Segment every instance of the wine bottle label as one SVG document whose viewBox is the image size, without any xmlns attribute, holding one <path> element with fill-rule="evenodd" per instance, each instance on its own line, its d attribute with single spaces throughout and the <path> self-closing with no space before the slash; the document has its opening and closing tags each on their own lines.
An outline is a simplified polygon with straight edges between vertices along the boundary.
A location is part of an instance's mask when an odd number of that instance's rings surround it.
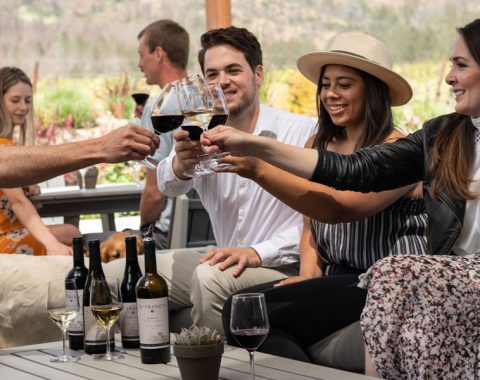
<svg viewBox="0 0 480 380">
<path fill-rule="evenodd" d="M 128 303 L 124 302 L 122 310 L 120 317 L 121 335 L 123 340 L 129 341 L 130 340 L 135 341 L 139 341 L 139 325 L 137 311 L 137 302 Z"/>
<path fill-rule="evenodd" d="M 106 333 L 104 329 L 97 323 L 93 315 L 90 310 L 90 306 L 84 306 L 84 315 L 85 337 L 85 343 L 92 345 L 100 345 L 105 344 L 106 338 Z M 115 340 L 113 334 L 111 334 L 111 341 Z"/>
<path fill-rule="evenodd" d="M 83 313 L 79 312 L 76 317 L 70 324 L 68 328 L 68 333 L 71 335 L 76 335 L 83 336 Z M 75 296 L 76 292 L 73 290 L 65 289 L 66 306 L 73 306 L 75 303 Z M 78 297 L 79 309 L 81 312 L 83 305 L 83 289 L 78 289 Z"/>
<path fill-rule="evenodd" d="M 169 335 L 168 306 L 168 297 L 161 297 L 163 298 L 147 299 L 143 299 L 137 298 L 138 315 L 140 338 L 140 348 L 145 349 L 156 349 L 166 347 L 170 344 Z"/>
</svg>

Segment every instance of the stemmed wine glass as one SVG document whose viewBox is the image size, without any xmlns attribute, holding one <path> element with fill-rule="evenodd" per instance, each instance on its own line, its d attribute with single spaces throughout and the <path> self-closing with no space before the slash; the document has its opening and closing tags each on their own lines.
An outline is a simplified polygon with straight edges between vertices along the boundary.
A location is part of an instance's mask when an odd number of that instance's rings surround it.
<svg viewBox="0 0 480 380">
<path fill-rule="evenodd" d="M 225 125 L 229 116 L 229 109 L 222 89 L 220 84 L 215 82 L 216 83 L 209 83 L 209 87 L 214 98 L 215 103 L 212 118 L 208 126 L 208 130 L 212 129 L 219 125 Z M 214 153 L 207 156 L 201 161 L 205 174 L 214 173 L 218 169 L 222 169 L 231 165 L 224 163 L 219 163 L 218 160 L 230 154 L 230 152 L 222 152 L 220 153 Z"/>
<path fill-rule="evenodd" d="M 69 325 L 76 317 L 79 311 L 78 291 L 77 290 L 75 279 L 66 279 L 59 281 L 49 281 L 48 286 L 47 311 L 50 318 L 62 331 L 63 341 L 63 355 L 49 359 L 53 362 L 67 362 L 80 360 L 80 357 L 69 355 L 66 350 L 67 330 Z"/>
<path fill-rule="evenodd" d="M 96 355 L 95 354 L 94 359 L 99 360 L 105 360 L 110 361 L 122 358 L 124 356 L 116 352 L 112 353 L 110 346 L 110 332 L 111 328 L 116 322 L 119 319 L 122 307 L 122 302 L 120 288 L 118 279 L 114 278 L 92 278 L 90 289 L 90 309 L 92 314 L 96 320 L 106 331 L 106 354 Z"/>
<path fill-rule="evenodd" d="M 185 119 L 179 106 L 177 90 L 177 86 L 175 82 L 171 82 L 166 84 L 153 103 L 151 111 L 151 119 L 154 132 L 158 135 L 172 131 L 180 126 Z M 143 165 L 150 169 L 156 169 L 158 162 L 154 156 L 149 155 L 144 160 L 140 161 Z"/>
<path fill-rule="evenodd" d="M 230 325 L 230 329 L 235 339 L 240 345 L 248 351 L 250 359 L 251 379 L 255 380 L 254 367 L 254 353 L 258 348 L 262 344 L 269 332 L 269 323 L 264 294 L 262 293 L 247 293 L 232 296 L 232 303 Z"/>
<path fill-rule="evenodd" d="M 196 74 L 182 79 L 178 81 L 178 98 L 179 104 L 186 121 L 181 128 L 189 132 L 191 140 L 199 140 L 201 133 L 207 129 L 213 115 L 215 101 L 208 85 L 200 74 Z M 190 177 L 200 175 L 203 171 L 200 162 L 192 171 L 183 174 Z"/>
</svg>

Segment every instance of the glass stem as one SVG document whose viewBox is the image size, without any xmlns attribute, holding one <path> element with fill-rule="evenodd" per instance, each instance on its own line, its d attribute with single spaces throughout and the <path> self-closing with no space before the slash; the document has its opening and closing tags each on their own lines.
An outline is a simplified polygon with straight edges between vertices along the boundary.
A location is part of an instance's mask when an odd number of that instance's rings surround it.
<svg viewBox="0 0 480 380">
<path fill-rule="evenodd" d="M 111 359 L 110 339 L 110 327 L 107 327 L 106 330 L 106 359 L 109 360 Z"/>
<path fill-rule="evenodd" d="M 248 350 L 250 362 L 251 376 L 251 380 L 255 380 L 254 365 L 254 351 L 252 351 Z"/>
<path fill-rule="evenodd" d="M 67 333 L 67 328 L 65 327 L 62 328 L 63 344 L 63 356 L 66 357 L 67 355 L 66 347 Z"/>
</svg>

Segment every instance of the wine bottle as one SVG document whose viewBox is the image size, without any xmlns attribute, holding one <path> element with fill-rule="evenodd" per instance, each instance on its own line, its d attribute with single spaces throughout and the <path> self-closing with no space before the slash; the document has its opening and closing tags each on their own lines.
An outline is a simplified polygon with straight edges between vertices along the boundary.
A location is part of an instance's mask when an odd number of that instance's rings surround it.
<svg viewBox="0 0 480 380">
<path fill-rule="evenodd" d="M 170 344 L 168 312 L 168 289 L 166 281 L 158 274 L 156 268 L 155 241 L 152 239 L 145 239 L 144 244 L 145 252 L 144 256 L 145 260 L 145 273 L 136 285 L 136 290 L 138 314 L 140 342 L 140 351 L 142 363 L 147 364 L 166 363 L 170 361 Z"/>
<path fill-rule="evenodd" d="M 139 348 L 140 344 L 139 337 L 139 326 L 138 319 L 135 287 L 142 275 L 138 262 L 137 251 L 137 240 L 135 236 L 130 236 L 125 239 L 126 251 L 126 258 L 124 276 L 121 285 L 121 292 L 123 303 L 123 307 L 120 318 L 121 334 L 122 344 L 124 348 Z"/>
<path fill-rule="evenodd" d="M 99 240 L 92 240 L 88 242 L 89 254 L 89 268 L 83 294 L 83 305 L 84 327 L 84 351 L 88 354 L 106 353 L 106 335 L 104 330 L 96 321 L 90 310 L 90 289 L 92 278 L 100 279 L 105 278 L 100 259 L 100 244 Z M 114 348 L 114 344 L 113 333 L 110 345 L 112 351 Z"/>
<path fill-rule="evenodd" d="M 82 311 L 83 303 L 83 290 L 85 286 L 88 271 L 84 264 L 83 237 L 74 237 L 72 241 L 73 251 L 73 267 L 67 274 L 66 279 L 70 279 L 74 280 L 77 288 L 80 311 Z M 84 335 L 83 312 L 79 312 L 74 320 L 70 324 L 68 328 L 69 345 L 70 349 L 79 350 L 84 348 Z M 65 293 L 68 300 L 75 293 L 73 289 L 69 289 L 67 284 L 66 292 Z"/>
</svg>

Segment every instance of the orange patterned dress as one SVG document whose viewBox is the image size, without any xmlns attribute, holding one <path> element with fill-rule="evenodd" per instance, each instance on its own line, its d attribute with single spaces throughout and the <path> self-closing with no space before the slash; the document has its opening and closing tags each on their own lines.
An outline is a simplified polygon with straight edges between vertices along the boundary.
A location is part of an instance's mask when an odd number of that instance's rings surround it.
<svg viewBox="0 0 480 380">
<path fill-rule="evenodd" d="M 9 205 L 8 199 L 4 192 L 0 189 L 0 253 L 11 254 L 46 255 L 46 250 L 44 246 L 30 234 L 30 233 L 16 217 Z M 0 138 L 0 144 L 9 145 L 15 145 L 15 142 L 4 138 Z"/>
</svg>

